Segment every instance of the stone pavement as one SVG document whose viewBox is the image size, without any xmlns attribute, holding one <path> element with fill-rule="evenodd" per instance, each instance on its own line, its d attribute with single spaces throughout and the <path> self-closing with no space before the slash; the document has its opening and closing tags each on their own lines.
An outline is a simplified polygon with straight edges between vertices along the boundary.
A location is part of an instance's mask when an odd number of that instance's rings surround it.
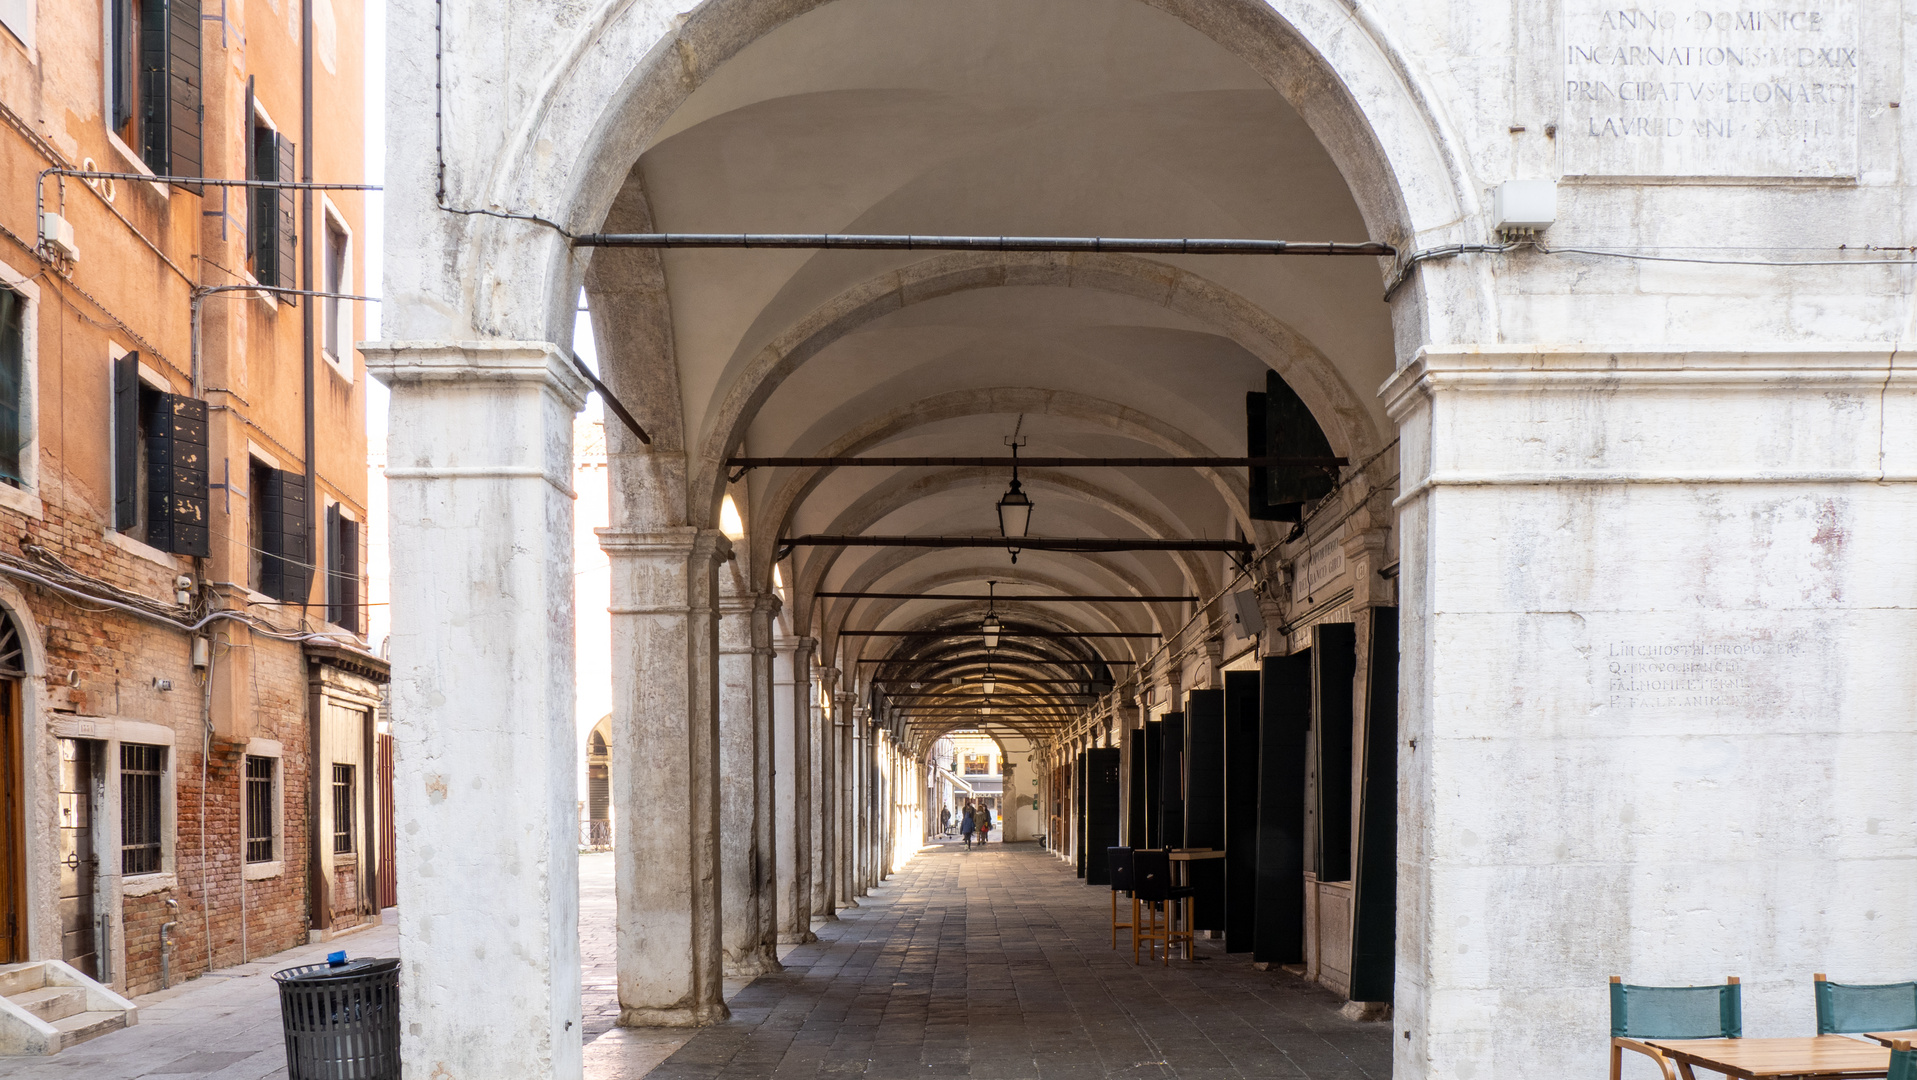
<svg viewBox="0 0 1917 1080">
<path fill-rule="evenodd" d="M 1087 1080 L 1112 1076 L 1212 1080 L 1289 1077 L 1334 1080 L 1390 1076 L 1392 1026 L 1344 1020 L 1337 997 L 1286 974 L 1253 970 L 1247 954 L 1225 956 L 1219 942 L 1199 942 L 1200 961 L 1133 966 L 1129 947 L 1110 950 L 1109 891 L 1082 885 L 1070 867 L 1028 844 L 994 845 L 974 852 L 943 844 L 925 850 L 856 909 L 819 930 L 820 942 L 790 950 L 785 973 L 761 977 L 731 999 L 734 1020 L 699 1032 L 651 1073 L 587 1072 L 599 1080 L 646 1075 L 652 1080 L 734 1080 L 853 1075 L 874 1078 L 966 1076 L 991 1080 Z"/>
<path fill-rule="evenodd" d="M 1391 1027 L 1343 1020 L 1337 998 L 1288 975 L 1254 971 L 1244 956 L 1224 956 L 1215 942 L 1200 942 L 1198 963 L 1131 965 L 1129 948 L 1109 949 L 1109 892 L 1081 885 L 1069 866 L 1027 844 L 994 845 L 969 853 L 956 844 L 933 845 L 840 920 L 818 924 L 819 942 L 784 951 L 785 973 L 725 983 L 735 1019 L 705 1030 L 618 1028 L 614 972 L 612 855 L 582 855 L 580 870 L 587 1080 L 769 1080 L 793 1076 L 970 1077 L 997 1080 L 1304 1078 L 1334 1080 L 1389 1077 Z M 344 948 L 351 955 L 396 955 L 397 927 L 387 924 L 215 973 L 139 999 L 140 1023 L 46 1059 L 0 1059 L 0 1078 L 27 1080 L 273 1080 L 286 1077 L 276 992 L 268 974 Z"/>
</svg>

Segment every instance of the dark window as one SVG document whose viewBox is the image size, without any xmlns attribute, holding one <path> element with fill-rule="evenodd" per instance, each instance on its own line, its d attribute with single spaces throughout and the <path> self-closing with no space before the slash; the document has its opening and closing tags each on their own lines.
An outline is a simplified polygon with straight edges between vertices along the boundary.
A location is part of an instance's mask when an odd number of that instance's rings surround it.
<svg viewBox="0 0 1917 1080">
<path fill-rule="evenodd" d="M 338 854 L 351 854 L 356 850 L 354 823 L 354 766 L 347 764 L 334 764 L 332 769 L 333 835 L 333 853 Z"/>
<path fill-rule="evenodd" d="M 136 0 L 111 0 L 109 35 L 110 39 L 110 81 L 111 104 L 109 122 L 112 129 L 129 148 L 139 144 L 136 122 L 139 85 L 139 26 L 142 5 Z"/>
<path fill-rule="evenodd" d="M 345 292 L 348 245 L 348 235 L 329 215 L 325 220 L 323 260 L 323 292 L 337 294 Z M 349 328 L 342 325 L 342 314 L 345 310 L 345 302 L 335 297 L 329 297 L 322 300 L 323 349 L 337 363 L 350 368 L 345 346 Z"/>
<path fill-rule="evenodd" d="M 24 391 L 26 358 L 24 327 L 27 303 L 25 297 L 11 289 L 0 287 L 0 481 L 19 487 L 24 485 L 21 457 L 26 435 Z"/>
<path fill-rule="evenodd" d="M 305 478 L 301 473 L 278 470 L 254 459 L 249 467 L 249 544 L 252 549 L 251 588 L 279 600 L 302 604 L 308 602 L 312 572 Z"/>
<path fill-rule="evenodd" d="M 246 861 L 250 863 L 272 862 L 276 856 L 274 834 L 275 807 L 274 790 L 274 775 L 276 760 L 270 757 L 248 756 L 245 761 Z"/>
<path fill-rule="evenodd" d="M 328 620 L 354 633 L 360 632 L 360 523 L 349 517 L 336 504 L 328 508 L 326 522 Z"/>
<path fill-rule="evenodd" d="M 249 251 L 256 280 L 262 284 L 286 288 L 297 288 L 296 265 L 295 193 L 292 188 L 262 187 L 250 189 Z M 289 183 L 295 181 L 295 144 L 255 118 L 250 149 L 250 179 Z M 281 303 L 297 304 L 297 297 L 281 294 L 277 298 Z"/>
<path fill-rule="evenodd" d="M 123 743 L 121 747 L 121 793 L 122 873 L 126 875 L 156 873 L 162 869 L 162 785 L 166 749 L 159 746 Z"/>
<path fill-rule="evenodd" d="M 139 377 L 137 354 L 128 354 L 113 362 L 113 419 L 115 528 L 162 551 L 205 557 L 210 553 L 208 523 L 207 429 L 205 403 L 189 396 L 166 393 L 145 384 Z"/>
</svg>

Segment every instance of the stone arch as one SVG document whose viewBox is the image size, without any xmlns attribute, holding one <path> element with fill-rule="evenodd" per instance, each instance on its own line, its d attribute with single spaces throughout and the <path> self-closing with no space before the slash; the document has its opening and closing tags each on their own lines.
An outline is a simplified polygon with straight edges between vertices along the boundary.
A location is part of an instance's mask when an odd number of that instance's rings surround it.
<svg viewBox="0 0 1917 1080">
<path fill-rule="evenodd" d="M 523 45 L 544 74 L 517 91 L 517 120 L 482 169 L 448 163 L 452 189 L 472 192 L 483 207 L 530 213 L 581 233 L 603 223 L 638 159 L 670 116 L 715 72 L 747 47 L 830 0 L 707 0 L 686 13 L 660 0 L 601 0 L 556 27 L 547 19 Z M 1478 198 L 1442 103 L 1446 98 L 1377 20 L 1342 0 L 1142 0 L 1208 37 L 1260 75 L 1298 111 L 1343 175 L 1372 236 L 1402 246 L 1478 238 Z M 483 282 L 469 294 L 474 321 L 493 336 L 569 341 L 572 305 L 587 264 L 557 231 L 539 222 L 477 214 L 446 225 L 462 280 Z M 1411 280 L 1394 306 L 1401 343 L 1458 338 L 1454 328 L 1475 325 L 1487 300 L 1485 274 L 1426 273 Z M 468 35 L 497 34 L 498 27 L 466 24 L 452 16 L 444 80 L 454 95 L 483 76 L 461 70 L 458 46 Z M 438 13 L 414 13 L 414 27 L 430 34 Z"/>
<path fill-rule="evenodd" d="M 751 419 L 783 380 L 838 339 L 888 314 L 928 300 L 975 289 L 1043 286 L 1097 289 L 1153 302 L 1212 326 L 1275 370 L 1298 394 L 1320 422 L 1334 449 L 1353 458 L 1373 451 L 1382 440 L 1358 397 L 1323 354 L 1300 334 L 1253 303 L 1199 275 L 1168 264 L 1130 255 L 961 252 L 932 257 L 876 276 L 840 294 L 770 341 L 733 377 L 715 416 L 708 422 L 695 459 L 688 461 L 688 521 L 701 526 L 712 521 L 725 491 L 725 458 L 741 443 Z"/>
<path fill-rule="evenodd" d="M 1070 391 L 1021 387 L 997 387 L 948 392 L 908 404 L 864 422 L 816 451 L 805 451 L 809 456 L 843 456 L 855 454 L 913 428 L 948 419 L 993 413 L 1021 413 L 1060 416 L 1103 424 L 1120 433 L 1173 454 L 1205 455 L 1215 450 L 1154 416 L 1109 401 Z M 761 565 L 773 555 L 774 539 L 789 525 L 798 505 L 831 471 L 826 468 L 802 468 L 772 486 L 760 502 L 765 507 L 747 533 L 752 537 L 753 565 Z M 1199 471 L 1218 491 L 1248 535 L 1263 541 L 1276 538 L 1272 525 L 1249 518 L 1247 483 L 1235 471 L 1207 469 Z"/>
</svg>

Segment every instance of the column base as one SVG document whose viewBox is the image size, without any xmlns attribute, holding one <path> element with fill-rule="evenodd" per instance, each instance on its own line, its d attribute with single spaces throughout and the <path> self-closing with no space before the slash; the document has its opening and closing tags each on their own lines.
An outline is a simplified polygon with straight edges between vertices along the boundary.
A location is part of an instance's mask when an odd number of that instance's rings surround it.
<svg viewBox="0 0 1917 1080">
<path fill-rule="evenodd" d="M 619 1023 L 623 1027 L 666 1027 L 677 1028 L 709 1026 L 727 1020 L 730 1016 L 729 1008 L 721 1002 L 703 1006 L 670 1008 L 651 1008 L 625 1007 L 621 1009 Z"/>
<path fill-rule="evenodd" d="M 725 976 L 750 978 L 784 971 L 783 965 L 766 950 L 756 950 L 736 959 L 726 958 L 723 969 Z"/>
<path fill-rule="evenodd" d="M 808 929 L 802 932 L 783 931 L 778 934 L 778 943 L 796 945 L 814 943 L 818 940 L 817 935 Z"/>
<path fill-rule="evenodd" d="M 822 913 L 814 914 L 811 919 L 815 924 L 825 922 L 838 921 L 838 916 L 833 912 L 828 910 Z"/>
</svg>

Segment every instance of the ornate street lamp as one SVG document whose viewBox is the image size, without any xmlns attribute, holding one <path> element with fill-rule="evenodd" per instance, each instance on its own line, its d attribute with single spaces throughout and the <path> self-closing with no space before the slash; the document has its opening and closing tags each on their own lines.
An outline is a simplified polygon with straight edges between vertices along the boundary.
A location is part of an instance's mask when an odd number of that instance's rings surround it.
<svg viewBox="0 0 1917 1080">
<path fill-rule="evenodd" d="M 981 682 L 983 693 L 987 695 L 994 693 L 996 686 L 995 674 L 991 671 L 988 662 L 988 667 L 982 678 Z"/>
<path fill-rule="evenodd" d="M 1003 630 L 1002 624 L 995 613 L 995 581 L 987 583 L 992 592 L 988 594 L 988 613 L 981 626 L 983 645 L 988 650 L 996 648 Z"/>
<path fill-rule="evenodd" d="M 1002 537 L 1015 541 L 1027 537 L 1033 504 L 1031 499 L 1023 491 L 1018 477 L 1017 464 L 1018 445 L 1015 441 L 1012 445 L 1012 478 L 1009 489 L 997 504 L 997 509 Z M 1015 544 L 1007 545 L 1014 564 L 1021 549 Z"/>
</svg>

